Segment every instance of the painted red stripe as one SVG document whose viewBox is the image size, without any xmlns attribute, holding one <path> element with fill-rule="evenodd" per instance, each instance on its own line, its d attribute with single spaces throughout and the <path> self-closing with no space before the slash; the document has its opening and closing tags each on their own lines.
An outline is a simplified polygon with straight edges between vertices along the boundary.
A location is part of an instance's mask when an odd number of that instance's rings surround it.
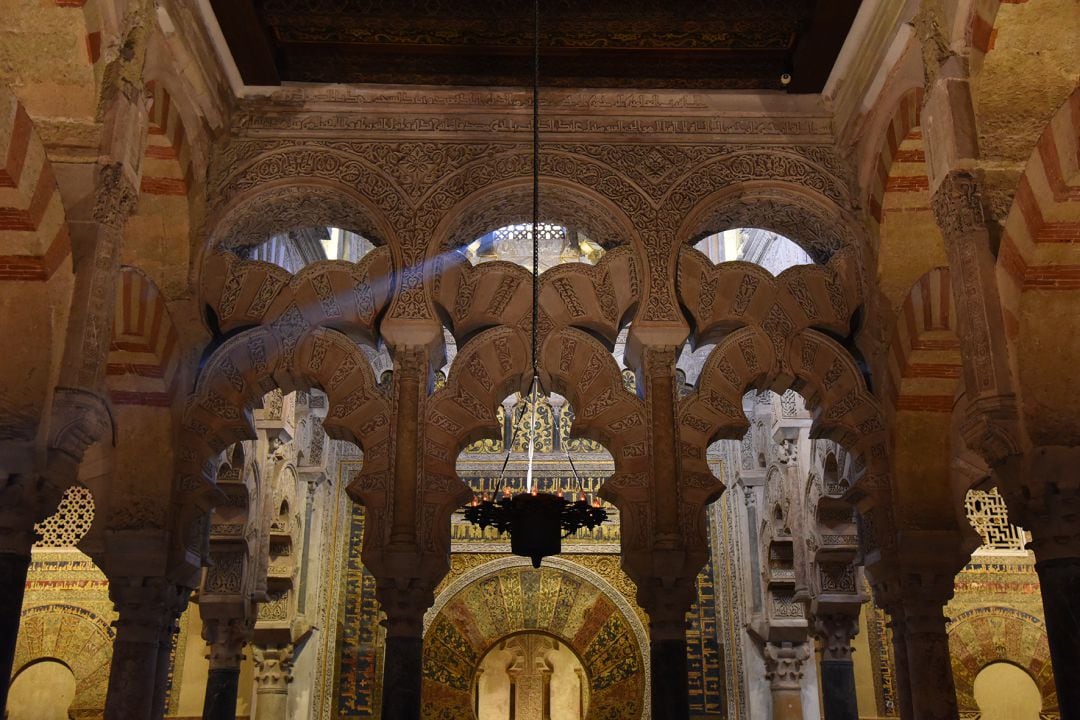
<svg viewBox="0 0 1080 720">
<path fill-rule="evenodd" d="M 0 187 L 17 187 L 21 178 L 32 132 L 32 122 L 20 103 L 16 109 L 8 147 L 7 157 L 3 168 L 0 168 Z"/>
<path fill-rule="evenodd" d="M 186 195 L 188 190 L 187 185 L 184 179 L 157 177 L 146 177 L 144 176 L 141 183 L 141 191 L 153 195 L 167 195 L 182 196 Z"/>
</svg>

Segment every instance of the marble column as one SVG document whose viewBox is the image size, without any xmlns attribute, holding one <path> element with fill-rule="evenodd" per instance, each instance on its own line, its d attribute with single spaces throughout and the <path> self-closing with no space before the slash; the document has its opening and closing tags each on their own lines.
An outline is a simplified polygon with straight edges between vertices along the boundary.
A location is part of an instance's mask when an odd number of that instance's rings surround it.
<svg viewBox="0 0 1080 720">
<path fill-rule="evenodd" d="M 244 648 L 252 637 L 253 623 L 246 618 L 213 618 L 204 620 L 202 636 L 208 643 L 209 674 L 204 699 L 203 720 L 235 720 L 239 677 Z"/>
<path fill-rule="evenodd" d="M 292 680 L 294 646 L 287 643 L 274 645 L 253 645 L 253 657 L 255 665 L 255 706 L 253 720 L 286 720 L 288 709 L 288 687 Z"/>
<path fill-rule="evenodd" d="M 1077 600 L 1080 596 L 1080 557 L 1056 557 L 1052 559 L 1037 561 L 1036 569 L 1039 576 L 1047 634 L 1057 689 L 1058 703 L 1062 718 L 1080 718 L 1080 684 L 1077 680 L 1077 671 L 1080 667 L 1080 616 L 1077 612 Z"/>
<path fill-rule="evenodd" d="M 795 643 L 785 642 L 767 642 L 764 648 L 764 655 L 766 670 L 766 678 L 770 683 L 772 706 L 772 720 L 803 720 L 801 693 L 801 686 L 804 673 L 804 665 L 810 656 L 809 646 L 804 642 Z"/>
<path fill-rule="evenodd" d="M 1006 498 L 1010 503 L 1010 511 L 1023 510 L 1016 514 L 1033 538 L 1029 547 L 1034 551 L 1043 602 L 1043 611 L 1062 718 L 1080 718 L 1080 685 L 1077 681 L 1077 670 L 1080 666 L 1080 617 L 1076 610 L 1080 585 L 1080 490 L 1069 490 L 1080 456 L 1080 448 L 1038 448 L 1030 453 L 1026 462 L 1014 458 L 1009 464 L 1018 476 L 1010 485 L 1017 487 L 1019 478 L 1040 492 L 1031 494 L 1024 508 L 1020 506 L 1023 493 L 1012 493 Z M 1009 477 L 1005 467 L 1001 467 L 999 474 Z M 1054 486 L 1054 492 L 1047 492 L 1045 485 Z"/>
<path fill-rule="evenodd" d="M 912 706 L 911 689 L 906 636 L 902 610 L 890 611 L 890 621 L 889 626 L 892 632 L 892 644 L 894 655 L 895 689 L 896 705 L 900 720 L 915 720 Z"/>
<path fill-rule="evenodd" d="M 432 589 L 425 585 L 409 585 L 399 587 L 390 582 L 383 581 L 377 591 L 380 604 L 387 617 L 384 623 L 387 632 L 383 678 L 383 687 L 394 691 L 383 691 L 381 718 L 385 720 L 419 720 L 421 703 L 421 685 L 423 614 L 432 605 L 434 597 Z"/>
<path fill-rule="evenodd" d="M 944 602 L 935 598 L 905 598 L 904 607 L 904 632 L 907 651 L 908 680 L 911 694 L 911 714 L 919 720 L 957 720 L 959 715 L 946 627 L 947 620 L 943 613 Z"/>
<path fill-rule="evenodd" d="M 105 720 L 150 720 L 161 716 L 164 707 L 154 707 L 162 693 L 158 688 L 158 667 L 161 645 L 170 635 L 187 591 L 172 584 L 162 578 L 112 578 L 110 582 L 110 592 L 118 614 L 104 715 Z"/>
<path fill-rule="evenodd" d="M 852 612 L 819 612 L 815 614 L 815 631 L 822 651 L 820 680 L 822 696 L 824 720 L 858 720 L 858 712 L 854 670 L 852 640 L 858 632 L 858 607 Z"/>
<path fill-rule="evenodd" d="M 652 717 L 656 720 L 684 720 L 689 717 L 688 679 L 687 674 L 688 655 L 685 628 L 678 637 L 666 637 L 650 622 L 651 702 Z"/>
<path fill-rule="evenodd" d="M 649 616 L 651 680 L 651 707 L 653 720 L 685 720 L 689 715 L 687 643 L 686 635 L 687 625 L 686 615 L 694 598 L 695 590 L 692 580 L 680 580 L 673 584 L 665 585 L 658 583 L 645 585 L 645 593 L 639 583 L 639 600 Z"/>
<path fill-rule="evenodd" d="M 173 660 L 173 639 L 178 631 L 178 623 L 174 622 L 171 627 L 166 630 L 159 642 L 155 673 L 154 693 L 151 706 L 152 718 L 158 720 L 164 717 L 167 711 L 168 694 Z"/>
</svg>

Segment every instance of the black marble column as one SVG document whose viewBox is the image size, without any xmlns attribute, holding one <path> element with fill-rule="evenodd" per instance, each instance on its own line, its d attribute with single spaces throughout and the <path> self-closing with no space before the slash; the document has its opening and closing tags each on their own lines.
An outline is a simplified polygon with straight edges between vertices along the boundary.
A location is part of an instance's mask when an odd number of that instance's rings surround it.
<svg viewBox="0 0 1080 720">
<path fill-rule="evenodd" d="M 890 612 L 891 617 L 890 626 L 892 633 L 892 644 L 894 653 L 895 689 L 896 708 L 901 720 L 915 720 L 913 710 L 911 696 L 911 688 L 907 646 L 902 613 L 895 611 Z"/>
<path fill-rule="evenodd" d="M 158 638 L 151 628 L 124 622 L 124 615 L 121 609 L 114 642 L 109 681 L 104 712 L 104 720 L 148 720 L 152 717 L 158 653 Z"/>
<path fill-rule="evenodd" d="M 0 553 L 0 620 L 0 714 L 6 708 L 9 680 L 13 671 L 13 664 L 17 641 L 27 573 L 30 560 L 29 556 L 10 553 Z"/>
<path fill-rule="evenodd" d="M 1080 718 L 1080 638 L 1080 615 L 1077 611 L 1077 604 L 1080 597 L 1080 558 L 1056 558 L 1036 563 L 1036 569 L 1040 579 L 1043 607 L 1051 657 L 1058 694 L 1058 702 L 1062 720 Z"/>
<path fill-rule="evenodd" d="M 392 635 L 386 638 L 385 658 L 383 678 L 382 720 L 419 720 L 420 716 L 422 652 L 423 642 L 421 637 Z"/>
<path fill-rule="evenodd" d="M 238 692 L 239 668 L 214 668 L 209 670 L 203 709 L 203 720 L 235 720 Z"/>
<path fill-rule="evenodd" d="M 689 716 L 687 643 L 685 639 L 663 638 L 650 641 L 652 712 L 653 720 L 686 720 Z"/>
<path fill-rule="evenodd" d="M 824 720 L 858 720 L 858 713 L 854 669 L 854 663 L 850 660 L 830 660 L 826 659 L 821 661 L 821 684 Z"/>
</svg>

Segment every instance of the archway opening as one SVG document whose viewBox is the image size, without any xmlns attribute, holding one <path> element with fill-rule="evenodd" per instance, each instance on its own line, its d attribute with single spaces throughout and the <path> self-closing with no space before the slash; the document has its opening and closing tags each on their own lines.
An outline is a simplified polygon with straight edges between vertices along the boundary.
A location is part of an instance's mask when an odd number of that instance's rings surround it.
<svg viewBox="0 0 1080 720">
<path fill-rule="evenodd" d="M 552 635 L 538 632 L 526 632 L 505 637 L 490 648 L 477 665 L 474 682 L 474 716 L 479 720 L 546 720 L 553 718 L 580 720 L 586 716 L 589 698 L 589 685 L 585 669 L 579 657 L 570 647 Z"/>
<path fill-rule="evenodd" d="M 50 659 L 42 659 L 27 666 L 16 675 L 10 687 L 5 718 L 9 720 L 68 720 L 69 716 L 68 711 L 75 697 L 76 691 L 76 679 L 70 668 L 64 663 Z"/>
<path fill-rule="evenodd" d="M 294 274 L 307 265 L 322 260 L 343 260 L 356 263 L 375 248 L 375 243 L 358 233 L 337 227 L 321 226 L 298 229 L 274 235 L 248 250 L 249 257 L 275 264 Z"/>
<path fill-rule="evenodd" d="M 1007 662 L 995 662 L 985 667 L 976 678 L 974 684 L 974 696 L 980 712 L 980 720 L 1039 720 L 1042 707 L 1042 698 L 1038 687 L 1029 674 L 1017 666 Z"/>
<path fill-rule="evenodd" d="M 604 254 L 604 249 L 577 227 L 545 222 L 539 224 L 539 268 L 541 273 L 556 265 L 571 262 L 581 262 L 595 265 Z M 508 261 L 532 270 L 532 224 L 516 223 L 495 229 L 476 238 L 462 249 L 466 257 L 474 264 L 497 260 Z"/>
</svg>

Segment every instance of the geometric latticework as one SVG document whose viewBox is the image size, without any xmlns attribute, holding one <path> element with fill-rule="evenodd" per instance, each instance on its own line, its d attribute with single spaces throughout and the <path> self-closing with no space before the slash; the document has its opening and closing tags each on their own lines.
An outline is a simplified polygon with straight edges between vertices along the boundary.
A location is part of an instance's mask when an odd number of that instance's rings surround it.
<svg viewBox="0 0 1080 720">
<path fill-rule="evenodd" d="M 88 488 L 74 485 L 65 492 L 56 512 L 35 526 L 35 530 L 42 538 L 33 545 L 38 548 L 51 547 L 66 547 L 75 546 L 88 532 L 94 519 L 95 507 L 92 494 Z"/>
<path fill-rule="evenodd" d="M 982 549 L 997 550 L 1025 550 L 1026 538 L 1023 529 L 1010 523 L 1004 499 L 995 487 L 989 491 L 969 490 L 965 500 L 965 507 L 968 520 L 982 539 L 983 544 Z"/>
</svg>

